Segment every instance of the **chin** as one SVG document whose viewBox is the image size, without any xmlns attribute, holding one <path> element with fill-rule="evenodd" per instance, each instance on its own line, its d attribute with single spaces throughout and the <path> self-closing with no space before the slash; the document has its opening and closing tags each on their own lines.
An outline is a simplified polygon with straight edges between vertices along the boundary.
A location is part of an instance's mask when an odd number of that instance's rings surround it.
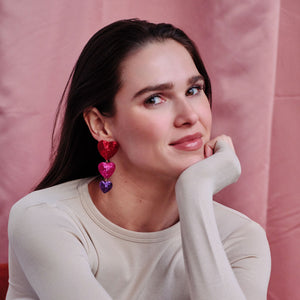
<svg viewBox="0 0 300 300">
<path fill-rule="evenodd" d="M 181 161 L 181 165 L 179 166 L 178 167 L 178 176 L 185 170 L 191 166 L 204 159 L 204 157 L 202 156 L 196 156 L 198 157 L 191 158 L 187 160 L 183 161 Z"/>
</svg>

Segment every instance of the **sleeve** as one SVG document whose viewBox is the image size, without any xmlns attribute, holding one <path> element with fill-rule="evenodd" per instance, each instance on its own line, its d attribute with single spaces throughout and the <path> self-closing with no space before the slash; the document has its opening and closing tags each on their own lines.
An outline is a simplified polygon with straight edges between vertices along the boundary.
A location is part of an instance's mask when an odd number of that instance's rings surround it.
<svg viewBox="0 0 300 300">
<path fill-rule="evenodd" d="M 234 153 L 225 142 L 217 141 L 215 154 L 208 158 L 201 161 L 190 167 L 181 174 L 176 184 L 176 196 L 180 217 L 183 252 L 191 299 L 195 300 L 204 299 L 217 300 L 221 299 L 228 300 L 259 300 L 266 299 L 266 295 L 270 271 L 269 256 L 269 247 L 264 232 L 257 226 L 237 229 L 236 237 L 231 237 L 232 245 L 226 245 L 227 249 L 223 245 L 218 228 L 213 205 L 213 194 L 237 180 L 241 171 L 239 162 Z"/>
<path fill-rule="evenodd" d="M 14 254 L 25 275 L 26 280 L 39 298 L 44 300 L 51 299 L 77 300 L 86 299 L 100 299 L 107 300 L 111 298 L 100 284 L 95 278 L 92 272 L 89 264 L 87 252 L 84 246 L 84 238 L 73 219 L 65 212 L 57 208 L 43 204 L 25 207 L 16 206 L 11 210 L 9 222 L 9 231 L 10 249 Z"/>
</svg>

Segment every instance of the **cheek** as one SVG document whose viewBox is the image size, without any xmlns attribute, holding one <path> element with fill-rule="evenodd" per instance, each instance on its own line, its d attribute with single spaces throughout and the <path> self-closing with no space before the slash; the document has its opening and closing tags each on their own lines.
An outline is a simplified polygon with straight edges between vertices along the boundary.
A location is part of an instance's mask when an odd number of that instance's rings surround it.
<svg viewBox="0 0 300 300">
<path fill-rule="evenodd" d="M 166 122 L 160 118 L 155 118 L 151 116 L 139 113 L 137 114 L 128 115 L 128 118 L 118 121 L 118 124 L 115 128 L 115 135 L 120 144 L 124 149 L 150 147 L 148 146 L 152 144 L 156 144 L 162 140 L 165 134 Z"/>
<path fill-rule="evenodd" d="M 212 124 L 212 114 L 211 109 L 208 103 L 203 109 L 203 110 L 201 114 L 201 118 L 203 126 L 209 131 L 209 135 L 211 130 Z"/>
<path fill-rule="evenodd" d="M 211 110 L 209 110 L 206 116 L 205 121 L 207 125 L 206 126 L 209 131 L 209 133 L 211 133 L 212 123 L 212 117 Z"/>
</svg>

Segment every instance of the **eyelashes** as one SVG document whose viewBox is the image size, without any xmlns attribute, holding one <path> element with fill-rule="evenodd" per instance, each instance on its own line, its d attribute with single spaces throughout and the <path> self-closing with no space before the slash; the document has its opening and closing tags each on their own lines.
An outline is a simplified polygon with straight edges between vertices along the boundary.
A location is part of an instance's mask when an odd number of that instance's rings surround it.
<svg viewBox="0 0 300 300">
<path fill-rule="evenodd" d="M 144 100 L 144 105 L 147 106 L 154 106 L 158 105 L 167 101 L 167 100 L 162 94 L 158 93 L 151 95 Z M 185 96 L 190 97 L 196 96 L 204 90 L 204 84 L 198 84 L 200 85 L 195 85 L 191 87 L 186 91 Z"/>
<path fill-rule="evenodd" d="M 198 85 L 194 86 L 187 90 L 186 95 L 187 96 L 192 96 L 196 95 L 202 91 L 200 90 L 204 90 L 204 84 L 202 85 Z"/>
<path fill-rule="evenodd" d="M 166 100 L 162 98 L 162 96 L 158 94 L 154 94 L 147 98 L 144 102 L 145 105 L 154 105 L 154 106 L 159 104 L 165 102 Z"/>
</svg>

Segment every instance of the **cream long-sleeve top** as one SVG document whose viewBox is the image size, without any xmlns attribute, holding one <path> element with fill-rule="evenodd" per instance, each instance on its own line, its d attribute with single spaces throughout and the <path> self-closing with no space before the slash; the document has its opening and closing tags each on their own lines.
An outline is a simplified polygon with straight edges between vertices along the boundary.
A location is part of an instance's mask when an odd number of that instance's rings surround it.
<svg viewBox="0 0 300 300">
<path fill-rule="evenodd" d="M 233 151 L 224 142 L 218 142 L 214 155 L 191 166 L 181 174 L 176 184 L 176 200 L 178 204 L 180 222 L 164 230 L 156 232 L 133 232 L 120 227 L 106 219 L 93 204 L 88 191 L 88 184 L 92 179 L 80 179 L 31 193 L 15 204 L 11 211 L 9 222 L 9 289 L 6 299 L 79 300 L 113 299 L 120 300 L 169 300 L 201 299 L 208 300 L 237 300 L 248 299 L 259 300 L 266 299 L 270 270 L 270 254 L 268 244 L 264 230 L 256 223 L 240 213 L 213 201 L 213 194 L 238 179 L 240 171 L 240 165 Z"/>
</svg>

